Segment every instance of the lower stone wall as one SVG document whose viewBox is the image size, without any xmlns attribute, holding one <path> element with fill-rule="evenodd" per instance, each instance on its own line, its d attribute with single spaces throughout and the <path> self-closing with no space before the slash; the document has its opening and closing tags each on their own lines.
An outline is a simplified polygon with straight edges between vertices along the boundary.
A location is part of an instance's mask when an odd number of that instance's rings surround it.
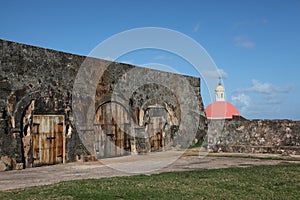
<svg viewBox="0 0 300 200">
<path fill-rule="evenodd" d="M 200 78 L 187 76 L 154 70 L 121 63 L 114 62 L 51 50 L 3 40 L 0 40 L 0 171 L 19 168 L 53 164 L 60 162 L 70 162 L 86 159 L 90 154 L 92 160 L 98 147 L 104 144 L 110 144 L 115 135 L 108 131 L 104 132 L 106 126 L 115 129 L 118 122 L 130 129 L 125 130 L 135 136 L 133 129 L 138 128 L 155 127 L 149 132 L 156 136 L 152 138 L 154 149 L 160 150 L 155 138 L 159 138 L 160 143 L 168 143 L 171 132 L 173 137 L 173 144 L 179 148 L 189 146 L 195 139 L 200 140 L 206 135 L 207 124 L 200 89 Z M 101 116 L 106 116 L 107 121 L 101 124 L 102 120 L 94 118 L 96 112 L 107 103 L 118 103 L 126 112 L 126 124 L 124 118 L 119 116 L 118 112 L 113 115 L 103 112 Z M 165 115 L 163 124 L 156 123 L 159 116 L 146 116 L 146 110 L 157 106 L 163 108 L 168 115 Z M 104 136 L 106 142 L 97 141 L 98 145 L 91 145 L 84 139 L 92 138 L 92 134 L 96 133 L 95 129 Z M 41 135 L 51 133 L 56 127 L 62 135 L 56 136 L 47 136 L 40 140 Z M 49 119 L 53 120 L 48 127 L 44 129 L 40 124 Z M 138 146 L 133 139 L 130 143 L 132 153 Z M 116 107 L 110 108 L 106 106 L 108 113 Z M 162 140 L 159 134 L 168 136 Z M 60 119 L 59 123 L 53 123 L 56 119 Z M 64 145 L 55 145 L 61 143 L 61 139 Z M 62 115 L 65 120 L 60 120 Z M 42 129 L 44 134 L 39 134 Z M 149 151 L 148 146 L 144 151 Z M 164 129 L 158 132 L 156 129 Z M 51 142 L 55 139 L 59 142 Z"/>
<path fill-rule="evenodd" d="M 15 132 L 11 133 L 13 134 L 8 133 L 8 128 L 10 128 L 8 122 L 10 120 L 9 117 L 5 111 L 0 109 L 0 171 L 4 171 L 14 169 L 18 169 L 23 167 L 17 163 L 22 163 L 21 148 L 21 139 L 19 134 Z"/>
<path fill-rule="evenodd" d="M 236 117 L 232 119 L 220 120 L 209 120 L 208 139 L 208 147 L 210 151 L 219 152 L 234 152 L 257 153 L 272 153 L 290 155 L 288 154 L 299 155 L 300 153 L 300 121 L 282 120 L 247 120 L 240 117 Z"/>
</svg>

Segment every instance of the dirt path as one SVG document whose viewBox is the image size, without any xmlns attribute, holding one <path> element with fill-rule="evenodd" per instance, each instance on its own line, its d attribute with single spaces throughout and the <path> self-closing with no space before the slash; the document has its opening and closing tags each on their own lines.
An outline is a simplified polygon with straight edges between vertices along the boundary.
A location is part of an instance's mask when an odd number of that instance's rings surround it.
<svg viewBox="0 0 300 200">
<path fill-rule="evenodd" d="M 138 174 L 150 174 L 174 171 L 183 171 L 197 169 L 201 169 L 224 168 L 238 166 L 242 167 L 254 165 L 275 165 L 288 162 L 300 164 L 300 161 L 268 160 L 231 157 L 222 157 L 226 154 L 218 154 L 218 156 L 197 156 L 191 152 L 182 156 L 183 152 L 176 151 L 154 153 L 147 155 L 139 155 L 105 159 L 96 162 L 76 163 L 70 163 L 63 165 L 57 165 L 33 168 L 29 168 L 24 170 L 17 170 L 4 172 L 0 172 L 0 190 L 5 190 L 50 184 L 64 181 L 82 179 L 98 178 L 120 176 L 128 176 Z"/>
</svg>

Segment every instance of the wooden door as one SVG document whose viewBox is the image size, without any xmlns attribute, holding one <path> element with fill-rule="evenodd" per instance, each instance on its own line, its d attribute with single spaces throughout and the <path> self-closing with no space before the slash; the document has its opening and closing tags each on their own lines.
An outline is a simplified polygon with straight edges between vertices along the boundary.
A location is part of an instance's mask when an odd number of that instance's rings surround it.
<svg viewBox="0 0 300 200">
<path fill-rule="evenodd" d="M 65 141 L 64 134 L 64 115 L 33 115 L 32 135 L 33 157 L 33 166 L 48 165 L 62 163 L 64 162 L 64 139 Z"/>
<path fill-rule="evenodd" d="M 154 118 L 151 123 L 148 124 L 149 128 L 148 129 L 148 133 L 150 140 L 151 152 L 160 151 L 161 151 L 164 146 L 163 133 L 162 127 L 163 125 L 160 118 Z"/>
<path fill-rule="evenodd" d="M 124 107 L 117 103 L 109 102 L 99 107 L 98 111 L 96 113 L 94 125 L 95 129 L 95 141 L 96 139 L 95 147 L 96 157 L 99 158 L 111 157 L 127 155 L 130 153 L 131 149 L 129 133 L 130 131 L 130 119 L 128 113 L 124 108 Z"/>
<path fill-rule="evenodd" d="M 150 151 L 152 152 L 164 150 L 163 149 L 165 145 L 164 140 L 164 126 L 166 125 L 167 121 L 167 113 L 165 109 L 160 107 L 151 107 L 146 110 L 147 114 L 149 117 L 149 121 L 147 129 L 147 135 L 149 139 L 150 145 Z"/>
</svg>

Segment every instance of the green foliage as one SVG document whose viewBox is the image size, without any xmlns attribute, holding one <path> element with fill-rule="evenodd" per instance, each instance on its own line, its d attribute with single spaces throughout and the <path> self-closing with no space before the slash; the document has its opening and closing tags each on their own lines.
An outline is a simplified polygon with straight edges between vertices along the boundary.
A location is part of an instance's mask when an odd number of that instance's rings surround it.
<svg viewBox="0 0 300 200">
<path fill-rule="evenodd" d="M 200 170 L 185 172 L 177 172 L 149 175 L 142 175 L 127 177 L 120 177 L 71 181 L 45 186 L 34 187 L 3 192 L 0 192 L 0 199 L 101 199 L 300 199 L 300 165 L 279 165 L 277 166 L 261 166 L 241 168 L 214 169 L 208 170 Z"/>
<path fill-rule="evenodd" d="M 191 147 L 190 145 L 188 149 L 190 149 L 202 147 L 206 148 L 207 146 L 207 141 L 205 140 L 201 141 L 196 142 L 198 143 L 192 144 Z"/>
</svg>

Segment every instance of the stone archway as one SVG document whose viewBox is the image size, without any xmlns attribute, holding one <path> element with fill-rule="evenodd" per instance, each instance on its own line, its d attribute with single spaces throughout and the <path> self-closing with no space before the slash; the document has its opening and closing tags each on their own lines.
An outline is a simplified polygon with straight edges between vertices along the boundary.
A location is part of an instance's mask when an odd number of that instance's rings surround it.
<svg viewBox="0 0 300 200">
<path fill-rule="evenodd" d="M 32 130 L 32 113 L 34 109 L 34 106 L 35 102 L 33 99 L 28 106 L 24 111 L 21 122 L 21 130 L 22 150 L 22 154 L 24 165 L 27 169 L 27 167 L 32 167 L 33 160 L 32 153 L 32 134 L 31 136 Z"/>
<path fill-rule="evenodd" d="M 163 150 L 165 146 L 166 126 L 168 126 L 168 114 L 164 107 L 157 105 L 153 105 L 155 106 L 149 106 L 145 111 L 144 119 L 144 123 L 146 123 L 146 132 L 149 139 L 150 145 L 150 151 L 152 152 L 159 151 Z"/>
<path fill-rule="evenodd" d="M 131 129 L 131 120 L 130 116 L 128 112 L 120 103 L 116 102 L 112 102 L 110 101 L 100 105 L 96 112 L 94 123 L 95 139 L 94 148 L 97 159 L 111 157 L 122 156 L 130 154 L 131 150 L 131 135 L 130 137 Z"/>
<path fill-rule="evenodd" d="M 32 93 L 26 95 L 18 101 L 15 105 L 13 116 L 14 121 L 13 125 L 14 129 L 20 133 L 20 149 L 22 156 L 22 163 L 25 168 L 37 166 L 64 163 L 66 162 L 66 123 L 68 123 L 68 115 L 65 106 L 60 101 L 56 93 L 51 93 L 52 95 L 41 97 L 39 93 L 40 92 Z"/>
<path fill-rule="evenodd" d="M 145 132 L 149 141 L 149 151 L 153 152 L 158 151 L 162 151 L 174 144 L 173 143 L 173 137 L 172 128 L 175 126 L 179 126 L 178 121 L 178 120 L 166 107 L 158 104 L 154 104 L 156 105 L 150 105 L 146 107 L 142 107 L 144 108 L 140 111 L 140 121 L 145 128 Z"/>
<path fill-rule="evenodd" d="M 45 165 L 56 164 L 65 162 L 65 151 L 66 147 L 65 134 L 65 116 L 62 114 L 46 114 L 48 113 L 35 114 L 35 100 L 32 100 L 25 110 L 22 116 L 21 125 L 22 155 L 25 168 Z"/>
</svg>

